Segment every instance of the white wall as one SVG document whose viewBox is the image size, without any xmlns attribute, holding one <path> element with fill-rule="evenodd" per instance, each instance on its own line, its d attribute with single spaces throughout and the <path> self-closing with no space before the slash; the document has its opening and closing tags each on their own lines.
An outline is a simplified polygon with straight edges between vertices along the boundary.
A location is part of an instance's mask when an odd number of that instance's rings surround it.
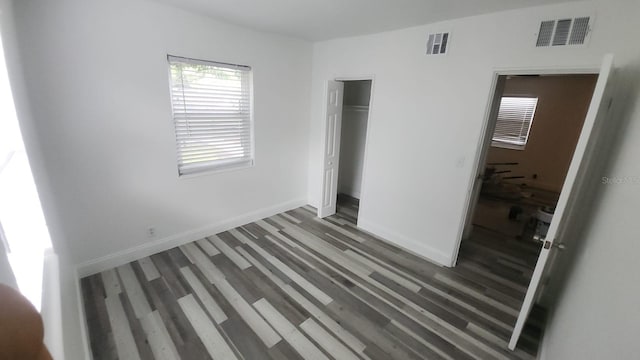
<svg viewBox="0 0 640 360">
<path fill-rule="evenodd" d="M 312 204 L 318 204 L 320 186 L 321 140 L 323 131 L 322 110 L 323 81 L 340 76 L 373 74 L 376 80 L 368 142 L 367 177 L 364 181 L 359 218 L 362 226 L 387 237 L 442 264 L 451 264 L 458 238 L 458 232 L 474 167 L 473 160 L 489 95 L 492 74 L 495 68 L 565 66 L 597 66 L 606 52 L 615 51 L 619 65 L 630 64 L 634 58 L 628 46 L 618 37 L 609 44 L 605 43 L 614 34 L 634 32 L 624 22 L 613 21 L 608 13 L 621 8 L 601 6 L 591 3 L 575 3 L 521 10 L 473 17 L 374 35 L 328 41 L 315 44 L 312 92 L 312 116 L 309 167 L 309 197 Z M 540 19 L 585 14 L 598 14 L 590 46 L 570 49 L 537 49 L 532 46 Z M 442 30 L 452 30 L 450 52 L 444 56 L 424 56 L 427 33 Z"/>
<path fill-rule="evenodd" d="M 80 0 L 48 1 L 14 1 L 17 42 L 12 36 L 12 78 L 25 78 L 13 84 L 26 144 L 56 251 L 60 254 L 65 350 L 68 359 L 84 359 L 75 265 L 130 249 L 148 246 L 152 241 L 176 238 L 195 229 L 206 229 L 213 224 L 226 224 L 249 213 L 268 212 L 306 202 L 306 172 L 311 60 L 311 45 L 304 41 L 252 31 L 152 2 L 118 0 L 114 1 Z M 173 133 L 168 88 L 167 53 L 198 58 L 251 65 L 254 70 L 256 164 L 253 168 L 186 179 L 177 179 Z M 156 226 L 156 239 L 146 238 L 147 226 Z M 8 8 L 9 0 L 2 0 L 2 9 Z M 17 56 L 18 47 L 22 61 Z"/>
<path fill-rule="evenodd" d="M 81 340 L 80 318 L 75 271 L 70 259 L 70 245 L 61 223 L 56 198 L 56 192 L 52 189 L 41 146 L 37 123 L 32 115 L 23 72 L 24 67 L 20 56 L 14 16 L 13 0 L 0 0 L 0 31 L 16 110 L 24 143 L 42 207 L 54 250 L 59 256 L 60 261 L 61 293 L 63 328 L 65 344 L 65 352 L 68 359 L 78 359 L 85 358 L 83 345 Z"/>
<path fill-rule="evenodd" d="M 8 285 L 12 287 L 17 288 L 17 283 L 7 256 L 6 250 L 3 244 L 0 241 L 0 283 Z"/>
<path fill-rule="evenodd" d="M 17 288 L 17 283 L 7 256 L 7 250 L 5 247 L 2 234 L 0 234 L 0 283 L 6 284 L 15 288 Z M 4 34 L 8 29 L 7 22 L 7 18 L 10 18 L 10 13 L 9 2 L 6 0 L 0 0 L 0 35 Z M 1 42 L 10 45 L 12 40 L 7 36 L 2 36 L 4 37 Z M 0 73 L 0 82 L 4 80 L 3 75 L 5 74 Z M 0 64 L 4 64 L 4 59 L 0 59 Z M 5 69 L 0 69 L 1 73 Z M 1 50 L 0 54 L 4 52 Z M 3 97 L 0 101 L 4 100 Z M 8 46 L 4 46 L 6 49 Z M 1 83 L 0 86 L 4 86 Z M 0 148 L 2 148 L 1 143 Z"/>
<path fill-rule="evenodd" d="M 562 4 L 473 17 L 380 34 L 315 43 L 312 91 L 312 113 L 309 174 L 309 197 L 312 204 L 318 204 L 320 185 L 323 82 L 334 77 L 365 74 L 374 74 L 376 78 L 366 162 L 367 174 L 362 191 L 359 219 L 364 227 L 443 264 L 450 264 L 458 241 L 458 231 L 473 173 L 473 159 L 479 139 L 494 69 L 597 66 L 605 53 L 615 52 L 618 69 L 618 90 L 614 108 L 621 118 L 611 118 L 612 126 L 626 125 L 617 130 L 621 136 L 610 146 L 616 149 L 608 161 L 611 166 L 608 176 L 640 176 L 640 166 L 637 160 L 640 141 L 640 108 L 637 84 L 640 80 L 640 50 L 635 39 L 640 2 L 619 0 Z M 639 181 L 625 186 L 600 186 L 594 191 L 602 197 L 597 209 L 584 222 L 590 224 L 580 240 L 583 244 L 582 256 L 578 256 L 564 293 L 560 298 L 556 315 L 551 319 L 543 352 L 548 359 L 629 358 L 640 351 L 636 337 L 640 320 L 637 301 L 640 291 L 634 278 L 640 226 L 633 218 L 640 203 Z M 590 45 L 578 48 L 535 49 L 533 44 L 540 20 L 586 14 L 596 15 Z M 445 56 L 424 56 L 424 49 L 428 32 L 452 31 L 450 53 Z"/>
<path fill-rule="evenodd" d="M 340 155 L 338 185 L 338 192 L 344 194 L 360 199 L 364 159 L 364 154 L 368 117 L 368 109 L 361 106 L 368 106 L 371 92 L 371 81 L 346 81 L 344 89 L 344 106 L 342 116 Z M 359 107 L 353 108 L 354 105 Z"/>
<path fill-rule="evenodd" d="M 450 263 L 472 171 L 472 164 L 494 67 L 597 66 L 604 53 L 615 52 L 620 70 L 620 93 L 635 102 L 617 101 L 624 125 L 610 162 L 609 176 L 639 176 L 640 108 L 637 85 L 640 79 L 640 51 L 634 40 L 640 4 L 631 0 L 568 4 L 486 15 L 380 34 L 314 44 L 312 69 L 308 43 L 257 33 L 152 3 L 133 1 L 16 1 L 19 38 L 29 97 L 25 97 L 25 84 L 16 81 L 23 131 L 54 244 L 60 254 L 67 358 L 82 359 L 73 264 L 146 243 L 145 226 L 156 225 L 159 239 L 251 211 L 304 197 L 308 171 L 308 197 L 313 204 L 318 204 L 322 125 L 322 94 L 325 80 L 339 76 L 375 74 L 376 80 L 367 164 L 368 177 L 364 184 L 360 220 L 366 227 L 443 263 Z M 583 245 L 548 331 L 543 352 L 548 359 L 625 358 L 640 351 L 635 339 L 640 321 L 636 301 L 640 292 L 634 281 L 639 225 L 634 216 L 640 202 L 640 187 L 634 183 L 621 186 L 600 186 L 598 206 L 584 235 Z M 255 68 L 257 165 L 251 169 L 185 180 L 176 180 L 166 79 L 165 53 L 249 64 Z M 531 44 L 539 20 L 581 14 L 585 11 L 598 14 L 590 46 L 573 49 L 532 49 Z M 428 31 L 452 30 L 451 52 L 445 56 L 423 56 Z M 305 122 L 309 101 L 308 71 L 312 73 L 310 129 Z M 21 68 L 16 58 L 12 60 L 13 70 Z M 179 24 L 173 32 L 166 25 Z"/>
<path fill-rule="evenodd" d="M 303 41 L 251 31 L 153 2 L 139 1 L 68 0 L 55 2 L 41 1 L 16 2 L 17 24 L 30 98 L 47 166 L 56 194 L 65 231 L 72 245 L 71 257 L 72 263 L 82 263 L 151 242 L 223 222 L 251 212 L 305 202 L 311 45 Z M 250 65 L 254 73 L 254 110 L 256 149 L 256 165 L 252 168 L 185 179 L 177 179 L 175 147 L 168 88 L 167 54 Z M 156 227 L 156 239 L 148 239 L 146 229 L 151 226 Z"/>
</svg>

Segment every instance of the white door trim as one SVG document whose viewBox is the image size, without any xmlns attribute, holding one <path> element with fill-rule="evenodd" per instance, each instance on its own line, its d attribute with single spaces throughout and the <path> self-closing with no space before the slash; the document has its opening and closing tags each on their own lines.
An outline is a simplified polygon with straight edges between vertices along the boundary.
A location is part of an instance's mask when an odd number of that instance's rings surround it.
<svg viewBox="0 0 640 360">
<path fill-rule="evenodd" d="M 491 142 L 486 139 L 491 136 L 497 119 L 492 118 L 493 102 L 498 85 L 500 76 L 521 75 L 566 75 L 589 74 L 599 74 L 600 70 L 600 66 L 585 66 L 583 67 L 546 67 L 496 68 L 493 72 L 492 81 L 482 126 L 482 131 L 478 139 L 474 156 L 474 165 L 470 174 L 465 197 L 465 203 L 460 218 L 459 228 L 457 234 L 457 241 L 450 265 L 452 267 L 456 266 L 460 248 L 467 225 L 472 221 L 473 214 L 468 213 L 475 205 L 476 196 L 475 191 L 476 179 L 483 174 L 484 166 L 484 161 L 490 147 Z"/>
<path fill-rule="evenodd" d="M 352 75 L 336 76 L 333 80 L 342 82 L 349 81 L 371 81 L 371 86 L 369 102 L 369 107 L 367 117 L 367 125 L 365 137 L 363 164 L 360 199 L 360 209 L 363 209 L 363 200 L 367 198 L 366 193 L 366 188 L 365 184 L 367 179 L 367 169 L 371 129 L 372 125 L 374 105 L 375 89 L 376 80 L 374 74 L 368 74 L 364 75 Z M 322 178 L 321 176 L 320 193 L 320 201 L 318 209 L 318 217 L 320 217 L 320 211 L 322 203 Z M 321 143 L 323 147 L 326 142 L 326 130 L 323 129 Z M 326 107 L 323 107 L 323 128 L 326 121 Z M 327 82 L 325 80 L 325 87 L 324 96 L 327 97 L 327 90 L 326 86 Z M 356 225 L 358 226 L 362 217 L 359 214 Z M 322 162 L 324 159 L 324 152 L 322 155 Z M 324 163 L 322 165 L 324 168 Z"/>
<path fill-rule="evenodd" d="M 562 237 L 567 230 L 567 226 L 585 191 L 585 184 L 589 176 L 590 172 L 594 171 L 594 156 L 604 125 L 610 111 L 613 68 L 613 54 L 605 55 L 582 128 L 562 190 L 537 263 L 520 310 L 509 344 L 508 348 L 514 351 L 535 300 L 536 295 L 542 286 L 543 275 L 550 265 L 548 259 L 555 241 L 565 241 Z"/>
</svg>

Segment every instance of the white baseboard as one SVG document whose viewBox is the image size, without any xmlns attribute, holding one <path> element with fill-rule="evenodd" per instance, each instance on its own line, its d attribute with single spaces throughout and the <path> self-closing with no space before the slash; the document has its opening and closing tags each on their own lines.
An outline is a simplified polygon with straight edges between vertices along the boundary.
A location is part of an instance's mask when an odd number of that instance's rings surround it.
<svg viewBox="0 0 640 360">
<path fill-rule="evenodd" d="M 45 251 L 43 271 L 43 281 L 41 303 L 41 314 L 45 331 L 44 332 L 44 343 L 54 359 L 65 359 L 64 350 L 63 325 L 62 314 L 61 283 L 61 276 L 58 256 L 51 248 Z"/>
<path fill-rule="evenodd" d="M 90 343 L 88 337 L 87 320 L 85 310 L 84 298 L 82 294 L 80 278 L 81 280 L 81 277 L 77 266 L 73 272 L 74 279 L 73 279 L 76 289 L 77 302 L 79 314 L 81 338 L 82 347 L 86 360 L 93 360 L 93 354 L 90 348 Z"/>
<path fill-rule="evenodd" d="M 370 222 L 360 217 L 358 220 L 358 227 L 359 227 L 385 240 L 393 245 L 397 246 L 413 254 L 424 258 L 439 265 L 447 267 L 451 267 L 451 256 L 422 243 L 418 241 L 399 234 L 380 225 L 374 222 Z"/>
<path fill-rule="evenodd" d="M 354 198 L 359 199 L 361 198 L 361 192 L 358 190 L 354 189 L 350 187 L 345 187 L 343 188 L 338 190 L 338 194 L 344 194 L 350 196 Z"/>
<path fill-rule="evenodd" d="M 78 265 L 78 274 L 80 278 L 98 273 L 166 250 L 215 234 L 280 213 L 303 206 L 307 204 L 307 199 L 298 199 L 261 209 L 229 219 L 224 220 L 196 229 L 177 234 L 127 249 L 102 257 L 84 262 Z"/>
</svg>

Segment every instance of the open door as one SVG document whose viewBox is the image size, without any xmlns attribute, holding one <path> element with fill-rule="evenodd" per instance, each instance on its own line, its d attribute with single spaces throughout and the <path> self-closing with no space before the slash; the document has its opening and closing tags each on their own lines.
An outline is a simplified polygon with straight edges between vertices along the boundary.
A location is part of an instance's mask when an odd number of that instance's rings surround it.
<svg viewBox="0 0 640 360">
<path fill-rule="evenodd" d="M 509 349 L 514 350 L 516 346 L 526 321 L 542 282 L 543 275 L 550 264 L 549 258 L 551 251 L 560 246 L 562 241 L 559 237 L 564 231 L 571 214 L 573 205 L 577 202 L 579 194 L 586 182 L 586 177 L 591 165 L 597 140 L 601 131 L 601 126 L 606 116 L 610 106 L 611 90 L 609 83 L 613 65 L 613 55 L 607 55 L 604 59 L 594 91 L 593 95 L 573 157 L 549 228 L 546 237 L 542 239 L 542 248 L 513 331 L 509 344 Z"/>
<path fill-rule="evenodd" d="M 488 152 L 487 150 L 491 143 L 495 129 L 497 116 L 499 111 L 501 98 L 505 87 L 506 76 L 497 76 L 495 80 L 494 92 L 489 108 L 489 114 L 487 118 L 492 120 L 482 136 L 482 140 L 477 151 L 478 157 L 475 161 L 476 164 L 479 164 L 476 170 L 475 175 L 470 193 L 470 201 L 466 202 L 469 204 L 465 212 L 463 232 L 461 238 L 468 239 L 473 228 L 473 223 L 472 219 L 480 194 L 485 173 L 485 165 Z M 452 267 L 456 265 L 458 254 L 453 257 L 454 263 L 451 264 Z"/>
<path fill-rule="evenodd" d="M 325 130 L 323 160 L 322 192 L 321 197 L 321 203 L 318 210 L 318 216 L 322 218 L 335 214 L 336 210 L 339 160 L 339 153 L 341 129 L 344 83 L 336 81 L 328 81 L 327 87 L 325 125 Z"/>
</svg>

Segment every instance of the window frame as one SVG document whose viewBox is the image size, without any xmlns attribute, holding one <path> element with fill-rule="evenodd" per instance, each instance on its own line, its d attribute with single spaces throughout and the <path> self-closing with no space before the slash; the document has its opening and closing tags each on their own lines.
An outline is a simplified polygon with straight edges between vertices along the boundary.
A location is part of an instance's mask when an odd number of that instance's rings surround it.
<svg viewBox="0 0 640 360">
<path fill-rule="evenodd" d="M 531 132 L 535 118 L 536 111 L 539 104 L 539 97 L 535 95 L 521 94 L 514 94 L 512 95 L 502 95 L 498 111 L 491 141 L 491 147 L 501 148 L 513 150 L 519 150 L 524 151 L 528 143 Z M 525 138 L 524 143 L 520 144 L 514 141 L 502 140 L 495 140 L 495 132 L 498 126 L 500 110 L 502 107 L 502 100 L 505 98 L 512 98 L 535 99 L 535 104 L 532 111 L 531 116 Z"/>
<path fill-rule="evenodd" d="M 234 64 L 209 60 L 205 60 L 167 54 L 167 67 L 169 90 L 169 100 L 171 108 L 171 118 L 174 134 L 177 174 L 180 179 L 196 177 L 218 173 L 240 170 L 250 168 L 255 166 L 255 139 L 254 106 L 253 71 L 252 66 Z M 174 84 L 172 74 L 172 65 L 176 62 L 183 62 L 189 64 L 203 65 L 228 69 L 236 68 L 245 70 L 247 74 L 246 86 L 248 87 L 248 119 L 247 123 L 248 127 L 248 141 L 249 150 L 246 157 L 237 159 L 229 158 L 218 160 L 214 162 L 211 161 L 198 163 L 194 163 L 185 170 L 184 166 L 181 162 L 182 156 L 174 106 Z"/>
</svg>

